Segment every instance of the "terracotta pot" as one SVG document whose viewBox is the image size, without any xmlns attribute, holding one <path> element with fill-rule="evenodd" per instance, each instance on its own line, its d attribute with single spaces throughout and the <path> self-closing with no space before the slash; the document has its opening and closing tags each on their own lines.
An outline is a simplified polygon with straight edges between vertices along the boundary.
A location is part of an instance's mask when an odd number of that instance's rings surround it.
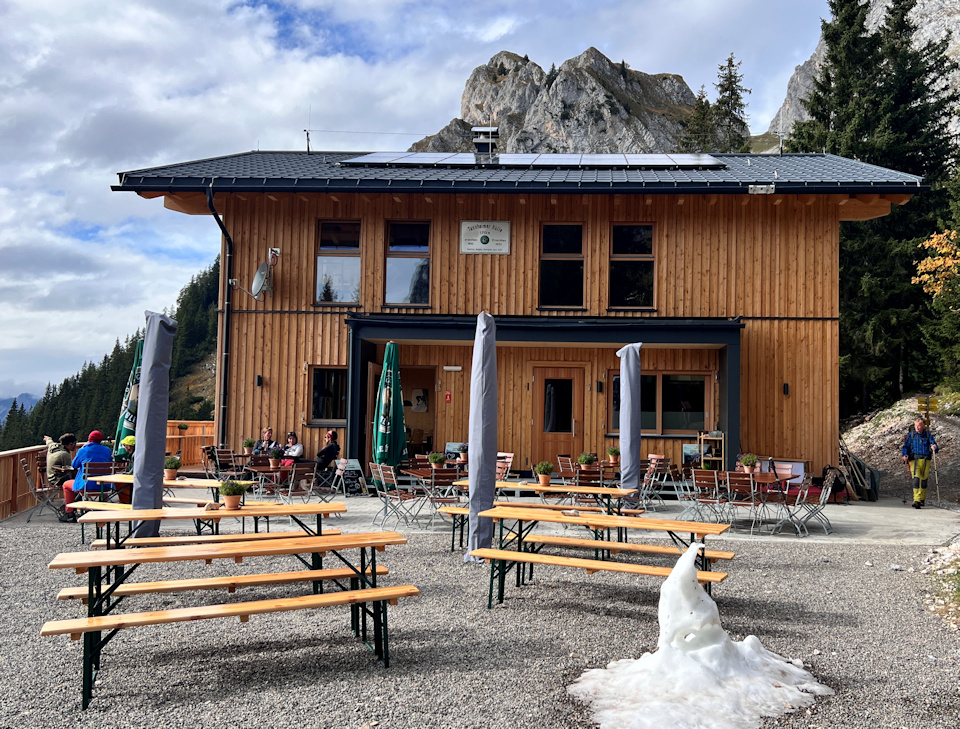
<svg viewBox="0 0 960 729">
<path fill-rule="evenodd" d="M 537 474 L 539 480 L 540 486 L 547 486 L 550 484 L 551 474 Z"/>
<path fill-rule="evenodd" d="M 466 453 L 460 453 L 458 456 L 458 462 L 465 463 L 468 461 L 468 457 Z"/>
<path fill-rule="evenodd" d="M 241 503 L 242 495 L 222 495 L 223 502 L 226 509 L 231 510 L 235 510 L 241 508 L 240 503 Z"/>
<path fill-rule="evenodd" d="M 244 454 L 248 455 L 252 455 L 253 451 L 253 446 L 248 446 L 250 447 L 244 447 Z"/>
<path fill-rule="evenodd" d="M 281 459 L 276 459 L 270 458 L 269 460 L 268 458 L 269 466 L 272 468 L 279 468 Z"/>
<path fill-rule="evenodd" d="M 756 473 L 758 467 L 754 466 L 743 466 L 743 471 L 748 474 L 752 474 Z"/>
<path fill-rule="evenodd" d="M 431 462 L 430 464 L 432 469 L 438 469 L 444 466 L 446 464 L 442 463 L 435 463 Z"/>
<path fill-rule="evenodd" d="M 164 479 L 171 480 L 175 480 L 177 477 L 177 469 L 163 469 Z"/>
<path fill-rule="evenodd" d="M 616 465 L 619 461 L 619 455 L 609 455 L 608 453 L 608 458 L 610 463 Z"/>
</svg>

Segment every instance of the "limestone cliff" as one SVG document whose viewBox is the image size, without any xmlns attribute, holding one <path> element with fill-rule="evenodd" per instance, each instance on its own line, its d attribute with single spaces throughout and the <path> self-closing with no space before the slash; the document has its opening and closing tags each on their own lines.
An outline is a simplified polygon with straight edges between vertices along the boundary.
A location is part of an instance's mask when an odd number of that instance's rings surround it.
<svg viewBox="0 0 960 729">
<path fill-rule="evenodd" d="M 461 102 L 461 115 L 435 135 L 429 136 L 411 146 L 410 152 L 468 152 L 473 150 L 470 128 L 474 126 L 499 126 L 501 152 L 571 152 L 588 153 L 631 152 L 636 153 L 672 151 L 692 110 L 694 95 L 680 76 L 671 74 L 648 75 L 613 62 L 594 48 L 566 61 L 551 75 L 534 62 L 504 50 L 493 56 L 488 63 L 475 69 L 466 83 Z"/>
<path fill-rule="evenodd" d="M 956 60 L 960 60 L 960 0 L 919 0 L 910 18 L 918 25 L 917 40 L 921 43 L 943 39 L 949 33 L 953 33 L 947 53 Z M 821 38 L 811 58 L 797 67 L 788 84 L 785 101 L 771 123 L 767 133 L 775 134 L 780 130 L 782 117 L 782 130 L 785 135 L 789 134 L 794 122 L 809 119 L 801 101 L 812 91 L 814 79 L 819 72 L 825 53 L 825 44 Z M 871 0 L 872 4 L 866 24 L 870 30 L 876 30 L 882 22 L 889 0 Z M 953 87 L 960 87 L 960 71 L 951 80 Z M 960 119 L 956 119 L 951 123 L 954 131 L 960 130 Z"/>
</svg>

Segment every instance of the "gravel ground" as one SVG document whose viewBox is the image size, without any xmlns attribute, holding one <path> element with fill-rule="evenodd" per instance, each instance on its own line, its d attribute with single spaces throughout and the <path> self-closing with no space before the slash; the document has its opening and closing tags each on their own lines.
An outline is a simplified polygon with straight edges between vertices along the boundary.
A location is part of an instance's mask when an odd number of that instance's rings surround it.
<svg viewBox="0 0 960 729">
<path fill-rule="evenodd" d="M 80 712 L 81 644 L 62 637 L 41 638 L 37 632 L 44 621 L 80 616 L 80 605 L 54 601 L 56 591 L 83 578 L 45 567 L 55 553 L 80 549 L 77 526 L 31 523 L 8 521 L 0 525 L 3 566 L 0 588 L 0 727 L 330 727 L 492 727 L 567 728 L 594 726 L 585 707 L 567 696 L 566 687 L 585 670 L 622 658 L 634 658 L 656 648 L 659 579 L 541 568 L 532 584 L 520 590 L 509 584 L 505 604 L 486 610 L 488 568 L 463 565 L 460 553 L 450 554 L 448 533 L 412 532 L 407 546 L 388 549 L 381 560 L 392 572 L 382 583 L 414 583 L 422 594 L 390 609 L 391 668 L 385 669 L 350 634 L 346 607 L 253 617 L 247 622 L 216 620 L 124 630 L 105 648 L 102 669 L 90 709 Z M 789 658 L 798 658 L 837 695 L 819 699 L 811 709 L 766 722 L 764 727 L 931 727 L 956 729 L 960 722 L 960 644 L 958 633 L 922 606 L 934 582 L 918 571 L 929 547 L 842 545 L 792 539 L 771 541 L 725 540 L 722 548 L 738 551 L 728 580 L 714 589 L 724 627 L 735 640 L 754 633 L 766 648 Z M 258 558 L 240 566 L 224 562 L 178 566 L 178 577 L 291 569 L 290 558 Z M 196 604 L 197 595 L 134 597 L 123 609 L 144 610 Z M 216 598 L 228 601 L 289 594 L 290 588 L 252 588 Z M 169 567 L 143 565 L 138 580 L 170 578 Z"/>
</svg>

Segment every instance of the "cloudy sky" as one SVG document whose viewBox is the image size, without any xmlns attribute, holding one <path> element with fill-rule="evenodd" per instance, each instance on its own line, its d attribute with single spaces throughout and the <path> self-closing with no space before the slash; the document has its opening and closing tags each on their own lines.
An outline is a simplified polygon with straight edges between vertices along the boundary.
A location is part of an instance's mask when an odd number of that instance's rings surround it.
<svg viewBox="0 0 960 729">
<path fill-rule="evenodd" d="M 209 216 L 187 216 L 165 210 L 160 202 L 109 191 L 120 171 L 258 149 L 304 149 L 304 129 L 309 127 L 314 150 L 401 150 L 458 116 L 463 86 L 471 71 L 501 49 L 523 54 L 546 69 L 593 47 L 639 71 L 680 73 L 694 91 L 704 84 L 711 93 L 718 65 L 733 51 L 743 64 L 752 131 L 763 132 L 782 101 L 790 73 L 812 53 L 819 37 L 820 17 L 828 15 L 826 0 L 487 0 L 476 3 L 411 0 L 0 0 L 0 305 L 3 309 L 0 343 L 0 397 L 42 392 L 47 382 L 58 384 L 143 325 L 143 311 L 173 307 L 179 290 L 218 255 L 220 233 Z"/>
</svg>

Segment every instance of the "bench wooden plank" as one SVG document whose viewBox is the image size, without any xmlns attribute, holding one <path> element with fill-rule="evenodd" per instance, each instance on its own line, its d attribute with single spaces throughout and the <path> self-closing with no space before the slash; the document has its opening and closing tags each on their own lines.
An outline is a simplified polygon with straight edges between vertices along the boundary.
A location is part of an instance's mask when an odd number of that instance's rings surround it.
<svg viewBox="0 0 960 729">
<path fill-rule="evenodd" d="M 603 509 L 599 506 L 579 506 L 555 504 L 500 501 L 494 501 L 494 507 L 511 507 L 541 509 L 556 511 L 574 510 L 582 512 L 603 513 Z M 438 512 L 453 515 L 469 515 L 469 507 L 457 506 L 446 506 L 438 509 Z M 622 509 L 619 513 L 623 515 L 637 516 L 644 513 L 644 509 Z"/>
<path fill-rule="evenodd" d="M 185 504 L 193 506 L 204 506 L 210 503 L 215 503 L 213 498 L 199 498 L 177 497 L 163 496 L 163 502 L 171 504 Z M 244 503 L 245 506 L 259 506 L 275 504 L 276 502 L 245 500 Z"/>
<path fill-rule="evenodd" d="M 274 613 L 339 605 L 348 605 L 378 601 L 384 601 L 394 604 L 402 597 L 411 597 L 419 595 L 419 589 L 411 584 L 285 598 L 210 605 L 135 613 L 124 613 L 68 620 L 50 621 L 44 624 L 39 633 L 43 636 L 69 634 L 75 641 L 84 633 L 160 624 L 229 617 L 239 617 L 242 622 L 246 622 L 250 615 Z"/>
<path fill-rule="evenodd" d="M 51 569 L 75 569 L 79 574 L 91 567 L 178 561 L 203 560 L 210 562 L 214 559 L 233 558 L 238 564 L 246 557 L 310 553 L 324 554 L 329 551 L 368 547 L 383 551 L 386 546 L 406 544 L 407 538 L 396 532 L 385 531 L 380 532 L 298 538 L 188 545 L 167 547 L 143 547 L 135 549 L 122 549 L 65 553 L 58 554 L 47 566 Z"/>
<path fill-rule="evenodd" d="M 615 554 L 622 552 L 634 552 L 678 556 L 682 553 L 678 547 L 670 545 L 656 545 L 637 543 L 621 542 L 543 535 L 530 535 L 524 538 L 524 543 L 543 544 L 576 548 L 599 549 Z M 719 560 L 732 560 L 735 556 L 734 552 L 711 550 L 704 551 L 704 556 L 713 563 Z"/>
<path fill-rule="evenodd" d="M 83 501 L 74 501 L 66 507 L 86 511 L 119 511 L 132 510 L 132 505 L 115 502 Z"/>
<path fill-rule="evenodd" d="M 240 587 L 262 586 L 326 580 L 348 579 L 356 576 L 352 569 L 345 567 L 330 569 L 217 577 L 137 583 L 124 583 L 118 586 L 113 593 L 115 597 L 143 594 L 152 594 L 217 589 L 227 589 L 231 594 Z M 85 604 L 88 600 L 88 587 L 63 588 L 57 595 L 58 600 L 80 599 Z M 388 575 L 388 568 L 377 565 L 376 576 Z M 366 574 L 371 575 L 369 567 Z"/>
<path fill-rule="evenodd" d="M 619 572 L 667 578 L 672 571 L 671 567 L 666 567 L 568 557 L 547 554 L 494 549 L 474 549 L 470 554 L 488 561 L 501 560 L 568 567 L 583 569 L 589 574 L 601 571 Z M 710 571 L 697 571 L 698 582 L 705 583 L 720 583 L 728 577 L 726 573 Z"/>
<path fill-rule="evenodd" d="M 306 536 L 303 531 L 262 532 L 192 535 L 165 536 L 157 537 L 129 538 L 122 542 L 122 547 L 178 546 L 182 545 L 210 543 L 254 541 L 273 539 L 302 538 Z M 107 540 L 98 538 L 91 543 L 91 548 L 106 548 Z M 334 528 L 324 530 L 324 536 L 341 535 L 341 530 Z"/>
</svg>

